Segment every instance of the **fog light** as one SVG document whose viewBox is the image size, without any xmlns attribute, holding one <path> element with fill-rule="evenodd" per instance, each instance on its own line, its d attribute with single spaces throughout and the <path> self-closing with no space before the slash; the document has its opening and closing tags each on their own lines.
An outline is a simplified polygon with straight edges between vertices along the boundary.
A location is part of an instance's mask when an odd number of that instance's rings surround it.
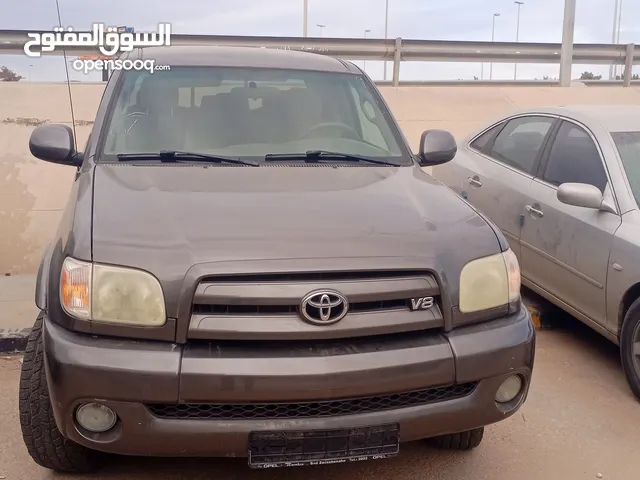
<svg viewBox="0 0 640 480">
<path fill-rule="evenodd" d="M 106 406 L 95 403 L 88 403 L 83 405 L 76 411 L 76 419 L 80 426 L 91 432 L 98 433 L 105 432 L 112 428 L 116 423 L 117 417 L 114 411 Z"/>
<path fill-rule="evenodd" d="M 498 389 L 495 396 L 495 400 L 500 403 L 506 403 L 511 401 L 520 393 L 522 386 L 522 381 L 521 377 L 517 375 L 514 375 L 507 378 L 501 385 Z"/>
</svg>

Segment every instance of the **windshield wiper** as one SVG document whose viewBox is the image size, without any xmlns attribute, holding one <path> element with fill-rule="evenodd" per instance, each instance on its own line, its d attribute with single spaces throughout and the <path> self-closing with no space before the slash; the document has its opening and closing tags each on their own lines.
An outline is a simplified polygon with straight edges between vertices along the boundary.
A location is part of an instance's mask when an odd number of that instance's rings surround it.
<svg viewBox="0 0 640 480">
<path fill-rule="evenodd" d="M 265 162 L 286 161 L 303 161 L 309 163 L 313 163 L 324 160 L 331 160 L 357 163 L 361 162 L 389 166 L 403 166 L 399 164 L 358 155 L 322 150 L 310 150 L 304 153 L 272 153 L 265 156 Z"/>
<path fill-rule="evenodd" d="M 159 160 L 163 162 L 177 162 L 183 160 L 195 160 L 212 163 L 225 163 L 238 164 L 252 166 L 259 166 L 257 163 L 219 155 L 193 152 L 169 150 L 164 150 L 154 153 L 139 153 L 117 154 L 118 161 L 143 160 Z"/>
</svg>

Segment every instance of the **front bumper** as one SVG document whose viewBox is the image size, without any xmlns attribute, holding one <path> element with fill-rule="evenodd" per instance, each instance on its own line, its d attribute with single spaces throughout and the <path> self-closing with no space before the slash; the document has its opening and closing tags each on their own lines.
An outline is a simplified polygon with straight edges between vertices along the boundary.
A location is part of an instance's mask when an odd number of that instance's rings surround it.
<svg viewBox="0 0 640 480">
<path fill-rule="evenodd" d="M 414 335 L 408 340 L 347 340 L 343 342 L 307 345 L 259 347 L 253 350 L 245 345 L 210 342 L 181 345 L 94 337 L 68 331 L 45 319 L 44 341 L 50 394 L 57 425 L 64 436 L 93 449 L 119 454 L 177 456 L 247 456 L 249 432 L 263 430 L 316 430 L 400 423 L 400 441 L 408 441 L 472 429 L 502 420 L 516 412 L 526 400 L 534 361 L 535 332 L 526 307 L 514 315 L 485 323 L 457 329 L 447 334 L 425 332 L 424 336 Z M 464 384 L 470 382 L 477 384 L 471 393 L 461 397 L 400 408 L 332 416 L 281 418 L 166 418 L 152 414 L 148 404 L 239 404 L 281 402 L 291 403 L 356 398 L 406 392 L 444 385 Z M 117 413 L 119 420 L 113 429 L 101 434 L 87 432 L 77 425 L 73 415 L 78 406 L 90 400 L 107 405 Z M 494 399 L 496 390 L 507 377 L 518 373 L 524 381 L 524 387 L 518 396 L 509 404 L 497 404 Z"/>
</svg>

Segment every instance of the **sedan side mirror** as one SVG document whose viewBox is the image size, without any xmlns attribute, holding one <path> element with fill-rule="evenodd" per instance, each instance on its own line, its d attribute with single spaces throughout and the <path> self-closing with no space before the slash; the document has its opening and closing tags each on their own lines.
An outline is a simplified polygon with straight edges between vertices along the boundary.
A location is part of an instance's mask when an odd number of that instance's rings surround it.
<svg viewBox="0 0 640 480">
<path fill-rule="evenodd" d="M 60 124 L 45 124 L 39 126 L 32 132 L 29 143 L 29 148 L 32 155 L 39 159 L 53 163 L 74 166 L 80 166 L 82 162 L 82 156 L 75 151 L 73 131 L 69 126 Z"/>
<path fill-rule="evenodd" d="M 423 132 L 421 138 L 419 154 L 419 162 L 421 166 L 433 166 L 449 162 L 454 158 L 457 152 L 457 145 L 455 139 L 452 134 L 447 131 L 434 129 Z"/>
<path fill-rule="evenodd" d="M 593 185 L 581 183 L 562 183 L 557 190 L 557 197 L 559 201 L 568 205 L 606 211 L 612 213 L 616 213 L 615 208 L 608 203 L 604 198 L 602 192 L 598 188 Z"/>
</svg>

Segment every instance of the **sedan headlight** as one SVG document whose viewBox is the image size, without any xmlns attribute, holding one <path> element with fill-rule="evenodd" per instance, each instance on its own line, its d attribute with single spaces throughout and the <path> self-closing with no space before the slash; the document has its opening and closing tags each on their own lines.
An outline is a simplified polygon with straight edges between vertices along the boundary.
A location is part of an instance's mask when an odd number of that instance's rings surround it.
<svg viewBox="0 0 640 480">
<path fill-rule="evenodd" d="M 504 252 L 494 255 L 477 259 L 466 264 L 461 271 L 459 291 L 459 312 L 468 313 L 486 310 L 510 304 L 519 300 L 521 283 L 520 270 L 517 258 L 510 248 Z"/>
<path fill-rule="evenodd" d="M 61 275 L 60 296 L 62 307 L 70 315 L 76 318 L 100 322 L 155 327 L 164 325 L 166 321 L 165 301 L 160 283 L 153 275 L 140 270 L 84 262 L 67 257 L 63 263 Z"/>
</svg>

